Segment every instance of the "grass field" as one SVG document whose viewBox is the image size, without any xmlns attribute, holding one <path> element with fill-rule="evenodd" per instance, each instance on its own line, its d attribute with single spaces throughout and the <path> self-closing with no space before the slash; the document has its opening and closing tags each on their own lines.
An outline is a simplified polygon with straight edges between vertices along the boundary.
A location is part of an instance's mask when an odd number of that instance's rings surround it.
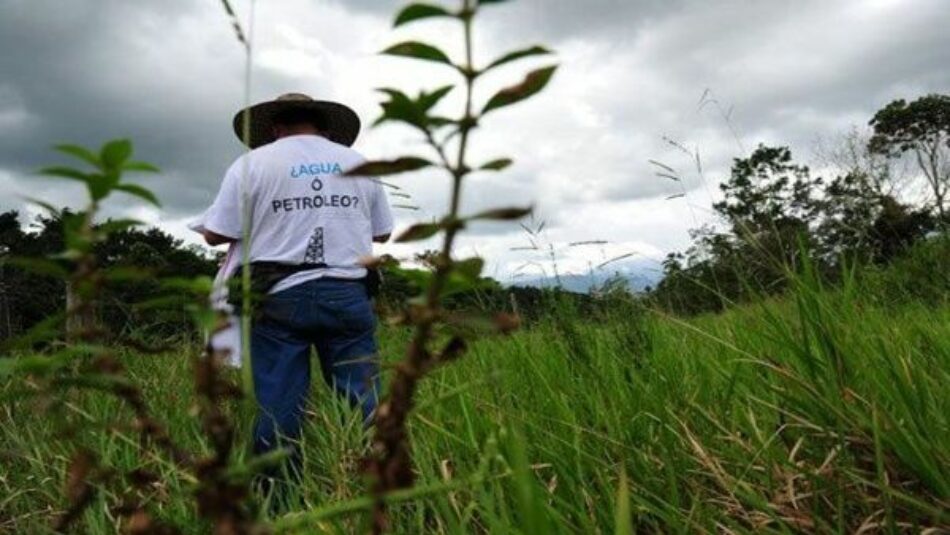
<svg viewBox="0 0 950 535">
<path fill-rule="evenodd" d="M 443 369 L 426 381 L 411 421 L 419 486 L 395 500 L 395 533 L 518 533 L 759 532 L 792 533 L 939 532 L 950 526 L 950 306 L 880 306 L 853 288 L 826 292 L 806 284 L 785 298 L 742 307 L 720 315 L 684 320 L 627 306 L 606 317 L 584 317 L 564 308 L 549 319 L 506 338 L 480 340 L 460 362 Z M 0 419 L 0 533 L 44 533 L 52 514 L 63 506 L 63 478 L 71 444 L 52 435 L 54 417 L 78 423 L 75 435 L 111 466 L 132 467 L 140 464 L 134 433 L 122 427 L 129 420 L 117 403 L 92 393 L 77 394 L 66 408 L 45 416 L 41 402 L 15 399 L 17 385 L 7 384 Z M 308 533 L 350 533 L 360 530 L 365 504 L 358 462 L 364 444 L 358 418 L 333 398 L 323 384 L 316 384 L 304 448 L 306 475 L 300 490 L 305 513 L 274 520 L 277 531 Z M 171 424 L 172 434 L 188 444 L 198 444 L 200 432 L 192 411 L 192 380 L 186 347 L 180 354 L 127 357 L 130 374 L 143 384 L 155 412 Z M 147 494 L 151 510 L 191 534 L 208 531 L 194 519 L 188 477 L 163 459 L 152 458 L 147 467 L 164 475 Z M 79 533 L 114 533 L 120 529 L 105 503 L 115 499 L 101 495 L 83 519 Z M 400 358 L 406 333 L 387 326 L 380 335 L 386 360 Z M 239 408 L 244 435 L 251 415 Z"/>
</svg>

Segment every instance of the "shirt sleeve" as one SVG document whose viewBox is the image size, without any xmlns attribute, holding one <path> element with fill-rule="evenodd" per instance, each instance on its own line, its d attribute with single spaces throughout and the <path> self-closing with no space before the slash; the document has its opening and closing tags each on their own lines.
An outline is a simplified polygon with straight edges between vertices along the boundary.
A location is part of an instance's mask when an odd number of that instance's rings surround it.
<svg viewBox="0 0 950 535">
<path fill-rule="evenodd" d="M 373 180 L 373 196 L 371 208 L 371 221 L 373 237 L 384 236 L 392 233 L 393 227 L 393 219 L 388 199 L 384 188 L 379 181 Z"/>
<path fill-rule="evenodd" d="M 219 191 L 213 203 L 204 216 L 203 226 L 209 231 L 233 239 L 240 239 L 242 233 L 241 214 L 242 216 L 241 187 L 243 171 L 240 158 L 226 172 Z"/>
</svg>

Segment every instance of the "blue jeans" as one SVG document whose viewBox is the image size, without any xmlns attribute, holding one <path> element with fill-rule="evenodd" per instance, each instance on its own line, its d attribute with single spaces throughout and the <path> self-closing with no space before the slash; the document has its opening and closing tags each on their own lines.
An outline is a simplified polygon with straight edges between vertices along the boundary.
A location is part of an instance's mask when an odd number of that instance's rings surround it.
<svg viewBox="0 0 950 535">
<path fill-rule="evenodd" d="M 377 406 L 378 376 L 377 348 L 374 337 L 376 321 L 371 302 L 361 282 L 335 279 L 315 279 L 266 297 L 251 329 L 251 359 L 255 390 L 259 411 L 253 434 L 254 454 L 264 453 L 282 445 L 290 446 L 292 453 L 289 467 L 292 479 L 299 475 L 300 455 L 295 443 L 301 436 L 302 420 L 310 386 L 311 368 L 310 349 L 315 345 L 319 358 L 322 374 L 327 383 L 354 406 L 360 406 L 365 422 L 369 421 Z"/>
</svg>

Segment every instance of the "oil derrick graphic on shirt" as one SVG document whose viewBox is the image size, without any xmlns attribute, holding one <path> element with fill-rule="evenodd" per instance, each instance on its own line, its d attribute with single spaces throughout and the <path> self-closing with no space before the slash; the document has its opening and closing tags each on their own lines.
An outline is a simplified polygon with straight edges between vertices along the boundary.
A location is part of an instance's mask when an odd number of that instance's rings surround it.
<svg viewBox="0 0 950 535">
<path fill-rule="evenodd" d="M 309 240 L 305 255 L 304 263 L 311 264 L 320 264 L 325 263 L 324 256 L 324 227 L 316 227 Z"/>
</svg>

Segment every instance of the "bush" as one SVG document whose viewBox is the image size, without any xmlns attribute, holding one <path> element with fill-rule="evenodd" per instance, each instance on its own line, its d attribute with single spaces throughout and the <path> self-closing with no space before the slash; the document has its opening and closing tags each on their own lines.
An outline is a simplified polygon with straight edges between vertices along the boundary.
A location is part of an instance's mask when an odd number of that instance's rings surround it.
<svg viewBox="0 0 950 535">
<path fill-rule="evenodd" d="M 916 301 L 932 306 L 946 305 L 950 300 L 950 236 L 943 234 L 918 242 L 904 255 L 896 259 L 886 267 L 878 268 L 867 268 L 859 277 L 858 284 L 863 294 L 881 304 L 898 304 Z"/>
</svg>

